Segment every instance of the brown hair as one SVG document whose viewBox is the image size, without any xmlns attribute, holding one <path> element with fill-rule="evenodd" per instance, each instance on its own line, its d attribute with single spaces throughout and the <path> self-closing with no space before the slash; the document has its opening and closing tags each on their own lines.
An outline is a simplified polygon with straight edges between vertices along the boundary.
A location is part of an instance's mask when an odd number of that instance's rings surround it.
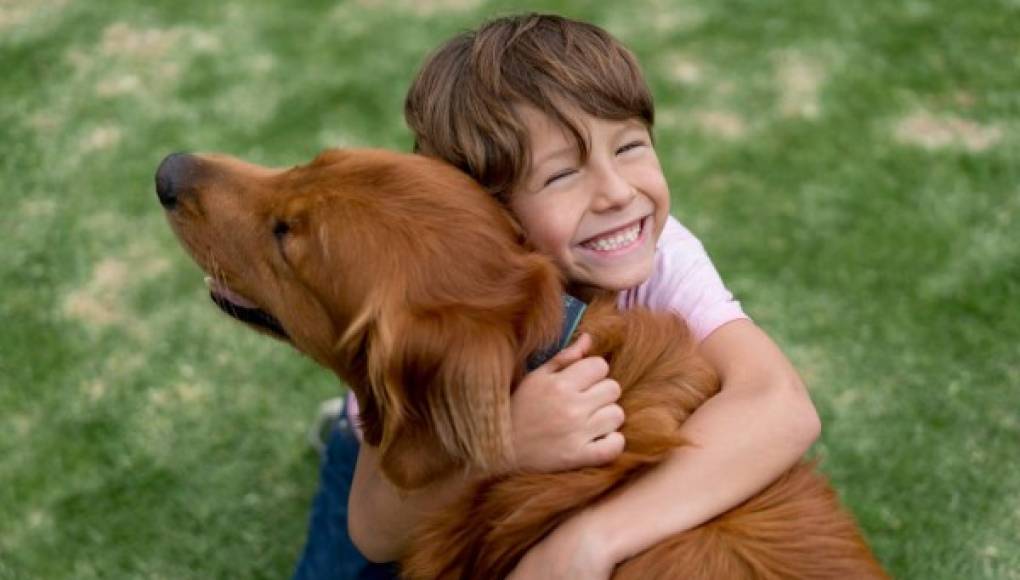
<svg viewBox="0 0 1020 580">
<path fill-rule="evenodd" d="M 573 108 L 599 118 L 614 120 L 639 118 L 651 129 L 654 118 L 653 102 L 635 56 L 602 28 L 554 15 L 528 14 L 497 19 L 452 38 L 427 58 L 407 93 L 404 116 L 415 137 L 415 151 L 447 161 L 474 177 L 491 193 L 503 200 L 528 168 L 527 134 L 514 107 L 529 104 L 563 125 L 575 139 L 583 159 L 588 155 L 587 137 L 569 115 Z"/>
</svg>

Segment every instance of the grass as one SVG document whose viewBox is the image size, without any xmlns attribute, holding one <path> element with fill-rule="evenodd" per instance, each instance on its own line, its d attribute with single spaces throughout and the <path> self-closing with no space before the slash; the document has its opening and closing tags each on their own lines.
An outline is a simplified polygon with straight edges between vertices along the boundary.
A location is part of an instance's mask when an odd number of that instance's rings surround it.
<svg viewBox="0 0 1020 580">
<path fill-rule="evenodd" d="M 519 3 L 458 0 L 379 2 L 87 2 L 14 0 L 0 4 L 0 197 L 1 202 L 0 289 L 0 578 L 134 578 L 285 577 L 301 546 L 317 466 L 302 437 L 318 401 L 340 391 L 333 379 L 289 350 L 227 321 L 208 304 L 196 271 L 173 240 L 153 196 L 152 173 L 161 157 L 174 150 L 223 151 L 275 166 L 300 162 L 327 146 L 359 144 L 406 149 L 410 141 L 400 115 L 403 93 L 422 56 L 443 39 L 489 16 L 521 10 Z M 899 578 L 1020 578 L 1020 316 L 1020 249 L 1015 232 L 1020 219 L 1020 5 L 1015 1 L 881 3 L 825 0 L 678 2 L 643 0 L 622 6 L 579 2 L 532 3 L 528 8 L 561 12 L 603 25 L 638 52 L 658 100 L 657 142 L 674 198 L 673 212 L 704 240 L 724 278 L 756 321 L 781 343 L 809 383 L 826 427 L 814 451 L 857 516 L 883 562 Z"/>
</svg>

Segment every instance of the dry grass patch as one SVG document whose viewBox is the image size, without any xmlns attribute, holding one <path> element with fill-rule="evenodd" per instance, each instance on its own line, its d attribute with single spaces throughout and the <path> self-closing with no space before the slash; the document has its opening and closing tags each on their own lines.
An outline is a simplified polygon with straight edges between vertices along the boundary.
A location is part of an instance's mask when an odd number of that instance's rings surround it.
<svg viewBox="0 0 1020 580">
<path fill-rule="evenodd" d="M 663 68 L 663 72 L 668 79 L 683 85 L 695 85 L 699 84 L 703 77 L 704 67 L 702 63 L 695 59 L 686 55 L 680 54 L 676 54 L 667 58 Z"/>
<path fill-rule="evenodd" d="M 809 119 L 815 119 L 820 115 L 821 111 L 819 96 L 820 89 L 825 79 L 825 74 L 822 65 L 796 53 L 785 53 L 779 59 L 775 74 L 776 82 L 779 92 L 779 110 L 784 117 Z"/>
<path fill-rule="evenodd" d="M 695 114 L 695 120 L 700 130 L 709 135 L 726 140 L 737 140 L 743 138 L 748 132 L 747 124 L 744 118 L 736 113 L 724 111 L 700 111 Z"/>
<path fill-rule="evenodd" d="M 901 119 L 894 128 L 894 137 L 900 143 L 916 146 L 929 150 L 938 150 L 950 148 L 960 148 L 973 152 L 983 152 L 998 144 L 1003 139 L 1003 129 L 994 125 L 984 125 L 975 121 L 952 115 L 937 115 L 927 111 L 919 111 Z"/>
</svg>

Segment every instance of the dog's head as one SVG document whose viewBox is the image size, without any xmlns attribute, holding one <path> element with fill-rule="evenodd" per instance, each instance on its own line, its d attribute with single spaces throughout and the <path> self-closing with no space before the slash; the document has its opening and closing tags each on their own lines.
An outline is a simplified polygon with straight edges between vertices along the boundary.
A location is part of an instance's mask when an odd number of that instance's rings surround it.
<svg viewBox="0 0 1020 580">
<path fill-rule="evenodd" d="M 372 150 L 330 150 L 304 166 L 274 170 L 219 155 L 170 155 L 156 173 L 157 193 L 176 236 L 210 277 L 211 298 L 225 311 L 261 330 L 286 341 L 338 374 L 355 390 L 362 407 L 361 419 L 366 441 L 379 447 L 383 472 L 400 487 L 421 487 L 457 465 L 488 471 L 501 469 L 511 462 L 508 398 L 528 354 L 555 340 L 560 318 L 560 278 L 549 261 L 521 247 L 518 233 L 504 209 L 470 178 L 446 164 L 419 156 Z"/>
</svg>

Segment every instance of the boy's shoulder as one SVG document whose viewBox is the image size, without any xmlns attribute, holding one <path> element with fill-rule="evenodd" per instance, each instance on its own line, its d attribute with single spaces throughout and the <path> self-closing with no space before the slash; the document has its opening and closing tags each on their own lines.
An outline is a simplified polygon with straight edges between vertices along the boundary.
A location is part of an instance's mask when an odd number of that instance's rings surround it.
<svg viewBox="0 0 1020 580">
<path fill-rule="evenodd" d="M 644 283 L 620 294 L 618 303 L 621 308 L 641 306 L 656 310 L 677 312 L 688 324 L 699 341 L 723 323 L 739 318 L 746 318 L 739 304 L 725 286 L 699 239 L 678 220 L 670 215 L 656 246 L 656 254 L 652 273 Z"/>
<path fill-rule="evenodd" d="M 654 268 L 650 281 L 670 276 L 688 269 L 705 254 L 705 249 L 698 238 L 676 218 L 670 215 L 656 244 Z"/>
</svg>

